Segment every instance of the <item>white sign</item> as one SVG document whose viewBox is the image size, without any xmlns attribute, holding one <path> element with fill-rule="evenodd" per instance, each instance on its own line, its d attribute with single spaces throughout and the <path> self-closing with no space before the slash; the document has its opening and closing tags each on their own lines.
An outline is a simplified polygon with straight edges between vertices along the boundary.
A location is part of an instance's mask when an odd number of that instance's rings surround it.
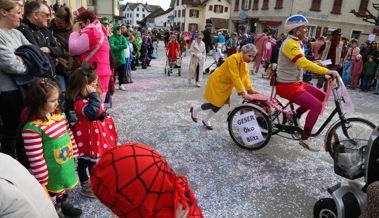
<svg viewBox="0 0 379 218">
<path fill-rule="evenodd" d="M 326 66 L 332 64 L 332 63 L 331 59 L 327 59 L 327 60 L 322 61 L 322 65 Z"/>
<path fill-rule="evenodd" d="M 236 123 L 242 138 L 245 145 L 253 145 L 258 143 L 264 140 L 264 139 L 260 130 L 260 128 L 256 119 L 254 111 L 250 111 L 252 112 L 245 113 L 236 117 Z"/>
<path fill-rule="evenodd" d="M 375 41 L 375 39 L 376 35 L 374 34 L 369 34 L 368 39 L 370 42 Z"/>
</svg>

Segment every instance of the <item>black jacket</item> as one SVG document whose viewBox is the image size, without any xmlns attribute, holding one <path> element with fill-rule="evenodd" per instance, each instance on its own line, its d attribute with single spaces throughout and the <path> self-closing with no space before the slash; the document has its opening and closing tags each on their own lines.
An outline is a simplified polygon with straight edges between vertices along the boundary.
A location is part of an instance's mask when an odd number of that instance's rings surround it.
<svg viewBox="0 0 379 218">
<path fill-rule="evenodd" d="M 44 76 L 52 79 L 56 77 L 55 74 L 56 59 L 64 55 L 64 51 L 60 44 L 57 41 L 50 30 L 46 27 L 47 28 L 40 28 L 34 24 L 33 24 L 26 18 L 24 18 L 21 23 L 21 24 L 18 28 L 23 34 L 30 43 L 35 45 L 39 47 L 48 47 L 51 51 L 51 53 L 45 53 L 50 62 L 51 68 L 49 72 L 44 75 Z"/>
</svg>

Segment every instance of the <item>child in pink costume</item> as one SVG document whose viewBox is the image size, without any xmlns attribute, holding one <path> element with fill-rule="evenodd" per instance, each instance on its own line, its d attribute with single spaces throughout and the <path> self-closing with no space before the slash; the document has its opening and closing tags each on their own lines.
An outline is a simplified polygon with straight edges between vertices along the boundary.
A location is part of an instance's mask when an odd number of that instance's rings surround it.
<svg viewBox="0 0 379 218">
<path fill-rule="evenodd" d="M 359 78 L 361 74 L 363 69 L 363 65 L 362 56 L 359 54 L 358 54 L 352 64 L 352 66 L 350 72 L 350 73 L 352 77 L 350 84 L 350 88 L 355 89 L 359 80 Z"/>
</svg>

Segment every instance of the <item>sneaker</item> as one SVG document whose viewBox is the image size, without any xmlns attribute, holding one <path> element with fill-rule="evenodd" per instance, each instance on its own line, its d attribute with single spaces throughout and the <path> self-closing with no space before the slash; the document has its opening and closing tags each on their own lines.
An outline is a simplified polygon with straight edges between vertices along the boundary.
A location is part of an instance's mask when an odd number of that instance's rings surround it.
<svg viewBox="0 0 379 218">
<path fill-rule="evenodd" d="M 305 140 L 301 139 L 300 138 L 299 144 L 306 149 L 307 149 L 311 151 L 316 152 L 320 151 L 320 149 L 316 146 L 315 145 L 313 141 L 312 142 L 311 138 L 309 138 Z"/>
<path fill-rule="evenodd" d="M 91 198 L 96 198 L 96 197 L 92 190 L 91 185 L 89 182 L 90 181 L 85 181 L 87 182 L 83 182 L 81 185 L 82 189 L 80 193 L 81 195 Z"/>
<path fill-rule="evenodd" d="M 122 85 L 120 85 L 119 88 L 120 90 L 125 91 L 126 91 L 126 88 Z"/>
<path fill-rule="evenodd" d="M 200 83 L 198 82 L 196 82 L 195 86 L 197 87 L 201 87 Z"/>
</svg>

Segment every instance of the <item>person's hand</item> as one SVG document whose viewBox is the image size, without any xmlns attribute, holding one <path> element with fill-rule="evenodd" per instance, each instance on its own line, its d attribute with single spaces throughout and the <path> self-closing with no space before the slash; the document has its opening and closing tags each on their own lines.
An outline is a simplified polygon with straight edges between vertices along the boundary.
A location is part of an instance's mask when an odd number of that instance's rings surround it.
<svg viewBox="0 0 379 218">
<path fill-rule="evenodd" d="M 327 73 L 327 75 L 331 76 L 334 80 L 335 79 L 339 80 L 340 76 L 337 71 L 331 70 L 330 69 Z"/>
<path fill-rule="evenodd" d="M 86 88 L 87 92 L 90 93 L 96 92 L 96 90 L 93 86 L 89 85 L 87 85 Z"/>
<path fill-rule="evenodd" d="M 196 57 L 196 54 L 193 54 L 192 57 Z"/>
<path fill-rule="evenodd" d="M 20 56 L 16 55 L 16 59 L 22 62 L 23 64 L 24 62 L 24 61 Z"/>
<path fill-rule="evenodd" d="M 47 47 L 41 47 L 40 49 L 45 53 L 51 53 L 51 50 Z"/>
<path fill-rule="evenodd" d="M 321 60 L 315 60 L 314 63 L 321 66 L 325 66 L 323 65 Z"/>
<path fill-rule="evenodd" d="M 259 92 L 257 91 L 251 90 L 246 91 L 249 93 L 247 94 L 259 94 Z"/>
<path fill-rule="evenodd" d="M 73 33 L 74 32 L 76 32 L 80 33 L 81 29 L 81 27 L 79 23 L 80 22 L 76 22 L 72 28 Z"/>
<path fill-rule="evenodd" d="M 253 100 L 253 97 L 249 94 L 244 93 L 243 95 L 242 93 L 242 98 L 245 100 L 249 101 Z"/>
</svg>

